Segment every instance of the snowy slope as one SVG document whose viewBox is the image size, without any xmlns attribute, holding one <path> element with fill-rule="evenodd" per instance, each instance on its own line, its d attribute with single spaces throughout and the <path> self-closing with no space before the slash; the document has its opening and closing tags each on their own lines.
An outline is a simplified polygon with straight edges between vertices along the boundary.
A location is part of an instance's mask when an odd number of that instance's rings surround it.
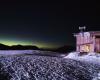
<svg viewBox="0 0 100 80">
<path fill-rule="evenodd" d="M 79 52 L 71 52 L 73 53 L 69 53 L 69 55 L 64 57 L 64 58 L 68 58 L 76 60 L 85 61 L 92 63 L 99 64 L 100 64 L 100 54 L 98 53 L 89 53 L 86 55 L 82 55 L 81 57 Z"/>
<path fill-rule="evenodd" d="M 86 55 L 82 55 L 81 57 L 79 52 L 71 52 L 73 53 L 69 53 L 69 55 L 63 58 L 70 59 L 71 59 L 79 61 L 86 62 L 94 64 L 98 64 L 99 67 L 100 65 L 100 54 L 98 53 L 89 53 Z M 92 80 L 100 80 L 100 70 L 98 70 L 98 72 L 94 77 Z"/>
</svg>

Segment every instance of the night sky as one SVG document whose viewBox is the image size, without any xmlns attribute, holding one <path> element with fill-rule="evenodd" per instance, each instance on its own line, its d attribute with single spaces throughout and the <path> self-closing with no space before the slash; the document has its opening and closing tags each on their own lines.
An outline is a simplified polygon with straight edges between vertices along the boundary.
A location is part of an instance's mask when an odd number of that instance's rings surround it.
<svg viewBox="0 0 100 80">
<path fill-rule="evenodd" d="M 3 43 L 9 45 L 14 45 L 18 44 L 25 45 L 35 45 L 39 47 L 53 48 L 62 46 L 67 45 L 75 45 L 75 38 L 73 37 L 73 33 L 79 32 L 78 27 L 81 26 L 85 26 L 87 27 L 87 31 L 93 31 L 97 30 L 100 31 L 100 7 L 99 2 L 83 2 L 80 0 L 79 1 L 73 0 L 74 1 L 68 0 L 63 1 L 65 0 L 50 1 L 50 2 L 47 0 L 49 2 L 42 2 L 42 0 L 41 1 L 33 2 L 26 1 L 20 2 L 14 0 L 12 1 L 1 2 L 0 5 L 0 43 Z"/>
</svg>

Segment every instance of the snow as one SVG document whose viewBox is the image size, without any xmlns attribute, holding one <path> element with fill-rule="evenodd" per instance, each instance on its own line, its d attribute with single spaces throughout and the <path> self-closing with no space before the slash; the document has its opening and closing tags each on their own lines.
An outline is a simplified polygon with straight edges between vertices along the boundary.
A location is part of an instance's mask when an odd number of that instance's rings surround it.
<svg viewBox="0 0 100 80">
<path fill-rule="evenodd" d="M 100 54 L 98 53 L 94 53 L 92 52 L 85 55 L 80 56 L 80 53 L 78 52 L 70 52 L 72 53 L 68 53 L 70 54 L 66 56 L 63 58 L 68 58 L 76 60 L 85 61 L 93 63 L 100 64 Z"/>
<path fill-rule="evenodd" d="M 21 56 L 15 55 L 13 55 L 9 56 L 1 56 L 0 59 L 0 63 L 1 67 L 0 71 L 1 71 L 0 75 L 0 79 L 2 80 L 4 79 L 1 79 L 2 75 L 1 75 L 2 73 L 7 75 L 8 76 L 4 78 L 8 78 L 5 80 L 90 80 L 94 78 L 95 78 L 95 74 L 97 74 L 97 71 L 100 71 L 100 67 L 96 66 L 98 65 L 89 64 L 82 62 L 70 59 L 67 59 L 55 57 L 40 56 L 30 55 L 19 55 Z"/>
<path fill-rule="evenodd" d="M 99 67 L 100 65 L 100 54 L 98 53 L 96 53 L 92 52 L 85 55 L 81 55 L 81 57 L 79 52 L 70 52 L 72 53 L 68 53 L 70 54 L 63 58 L 67 58 L 76 60 L 90 63 L 97 64 L 98 64 Z M 100 80 L 100 72 L 97 71 L 97 73 L 92 80 Z"/>
<path fill-rule="evenodd" d="M 100 72 L 99 72 L 96 77 L 93 78 L 93 80 L 100 80 Z"/>
<path fill-rule="evenodd" d="M 34 50 L 0 50 L 0 56 L 10 55 L 14 55 L 27 54 L 33 54 L 44 53 L 46 51 Z M 46 54 L 48 52 L 49 53 L 51 52 L 47 51 Z"/>
<path fill-rule="evenodd" d="M 6 50 L 0 50 L 0 80 L 3 80 L 2 76 L 8 79 L 5 80 L 100 80 L 100 65 L 99 67 L 100 61 L 100 54 L 96 53 L 90 53 L 86 55 L 82 55 L 82 57 L 79 52 L 70 52 L 68 56 L 62 55 L 60 55 L 64 57 L 63 58 L 47 56 L 33 55 L 14 55 L 17 54 L 34 54 L 38 53 L 45 54 L 50 53 L 48 54 L 53 54 L 53 52 L 48 51 L 30 50 L 10 50 L 4 51 Z M 97 64 L 92 64 L 95 63 Z M 8 56 L 9 55 L 11 56 Z"/>
<path fill-rule="evenodd" d="M 14 54 L 32 53 L 33 52 L 33 50 L 0 50 L 0 55 L 14 55 Z M 34 51 L 36 51 L 34 50 Z"/>
</svg>

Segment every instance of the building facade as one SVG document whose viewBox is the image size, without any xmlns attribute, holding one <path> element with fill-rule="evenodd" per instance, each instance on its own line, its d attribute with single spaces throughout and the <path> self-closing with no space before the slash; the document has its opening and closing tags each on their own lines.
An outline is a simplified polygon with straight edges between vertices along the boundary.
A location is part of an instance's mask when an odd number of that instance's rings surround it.
<svg viewBox="0 0 100 80">
<path fill-rule="evenodd" d="M 88 32 L 81 32 L 73 35 L 76 37 L 76 51 L 81 52 L 96 52 L 100 53 L 100 31 L 92 31 Z"/>
</svg>

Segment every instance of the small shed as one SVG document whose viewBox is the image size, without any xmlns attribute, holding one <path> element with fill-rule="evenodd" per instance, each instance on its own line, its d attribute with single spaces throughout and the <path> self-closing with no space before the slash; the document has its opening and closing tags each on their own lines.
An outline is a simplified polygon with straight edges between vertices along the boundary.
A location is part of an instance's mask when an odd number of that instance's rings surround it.
<svg viewBox="0 0 100 80">
<path fill-rule="evenodd" d="M 92 31 L 84 32 L 82 31 L 73 35 L 76 37 L 76 51 L 81 52 L 95 52 L 100 53 L 100 31 Z"/>
</svg>

